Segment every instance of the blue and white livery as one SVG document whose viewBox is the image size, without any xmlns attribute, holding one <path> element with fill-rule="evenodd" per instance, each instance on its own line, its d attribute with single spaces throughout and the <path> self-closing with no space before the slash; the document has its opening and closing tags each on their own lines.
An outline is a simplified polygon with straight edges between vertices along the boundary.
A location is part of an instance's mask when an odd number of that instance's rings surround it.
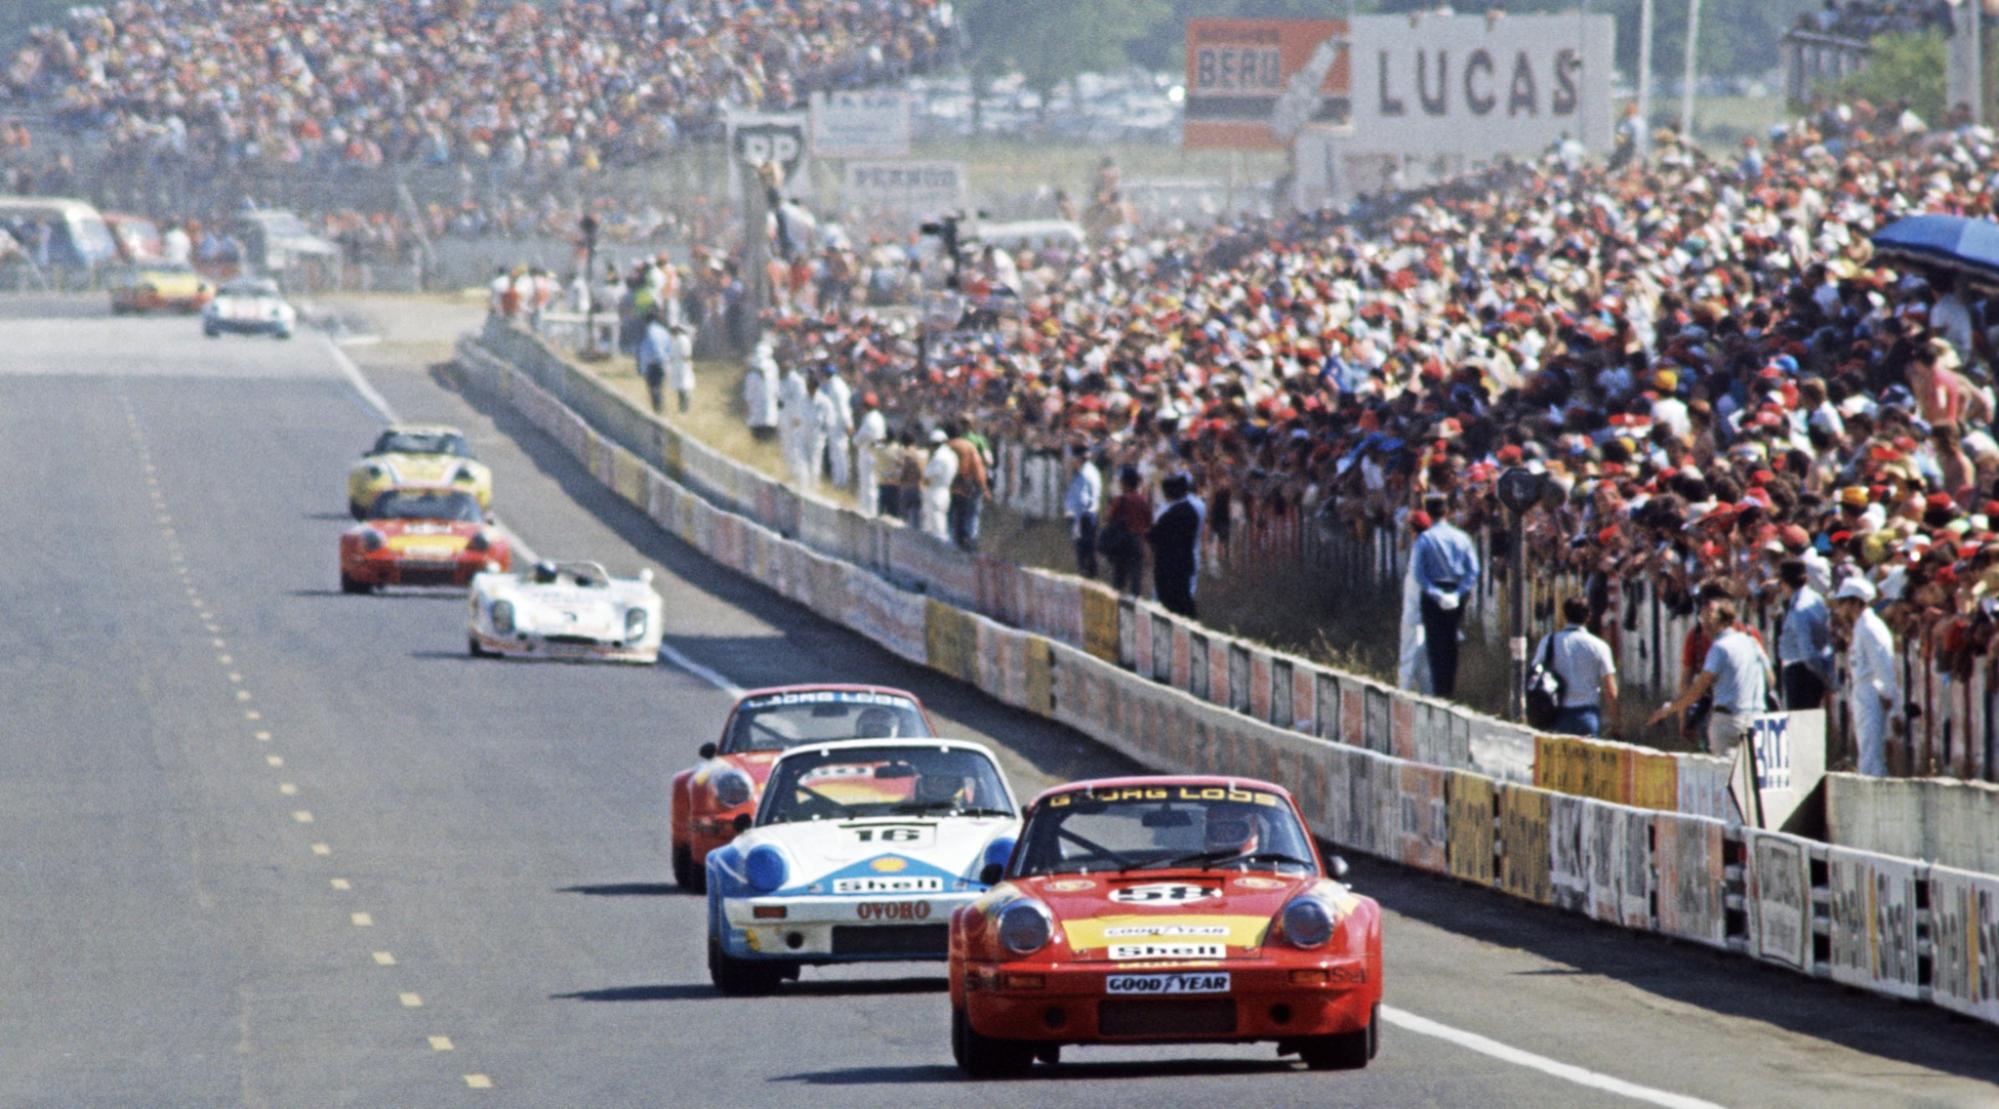
<svg viewBox="0 0 1999 1109">
<path fill-rule="evenodd" d="M 878 960 L 944 960 L 952 911 L 986 891 L 989 867 L 1005 864 L 1019 831 L 1018 805 L 989 749 L 975 743 L 937 739 L 862 739 L 799 746 L 785 752 L 774 764 L 751 828 L 706 858 L 710 978 L 723 993 L 764 993 L 805 965 Z"/>
</svg>

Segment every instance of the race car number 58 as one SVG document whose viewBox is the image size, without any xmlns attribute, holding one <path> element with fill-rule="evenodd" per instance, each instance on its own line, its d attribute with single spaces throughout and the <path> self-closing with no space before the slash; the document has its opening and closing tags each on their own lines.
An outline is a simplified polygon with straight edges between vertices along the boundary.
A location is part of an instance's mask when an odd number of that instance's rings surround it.
<svg viewBox="0 0 1999 1109">
<path fill-rule="evenodd" d="M 1180 994 L 1225 993 L 1230 989 L 1230 973 L 1115 974 L 1108 976 L 1106 983 L 1107 994 Z"/>
</svg>

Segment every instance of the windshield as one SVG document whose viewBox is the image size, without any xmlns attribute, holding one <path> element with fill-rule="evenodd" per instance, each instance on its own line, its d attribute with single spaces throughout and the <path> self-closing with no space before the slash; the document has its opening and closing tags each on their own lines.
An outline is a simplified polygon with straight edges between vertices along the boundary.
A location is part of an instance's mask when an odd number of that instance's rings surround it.
<svg viewBox="0 0 1999 1109">
<path fill-rule="evenodd" d="M 234 297 L 277 297 L 279 293 L 275 282 L 265 279 L 240 279 L 229 282 L 220 290 L 223 295 Z"/>
<path fill-rule="evenodd" d="M 1228 786 L 1169 783 L 1118 787 L 1054 795 L 1036 807 L 1026 825 L 1013 862 L 1012 877 L 1063 872 L 1094 872 L 1175 867 L 1272 870 L 1317 874 L 1311 846 L 1287 799 L 1268 791 Z"/>
<path fill-rule="evenodd" d="M 802 690 L 745 699 L 736 710 L 721 748 L 726 754 L 757 750 L 783 750 L 805 743 L 850 739 L 923 737 L 930 733 L 914 700 L 892 694 L 861 690 Z"/>
<path fill-rule="evenodd" d="M 469 447 L 462 435 L 456 433 L 392 431 L 383 432 L 369 453 L 440 454 L 462 457 L 471 457 Z"/>
<path fill-rule="evenodd" d="M 449 520 L 467 522 L 480 522 L 482 518 L 476 497 L 469 493 L 408 490 L 392 490 L 377 497 L 368 514 L 371 519 Z"/>
<path fill-rule="evenodd" d="M 780 760 L 766 788 L 757 823 L 764 824 L 904 815 L 1012 815 L 1011 803 L 995 765 L 980 751 L 955 748 L 927 748 L 898 745 L 797 753 Z"/>
</svg>

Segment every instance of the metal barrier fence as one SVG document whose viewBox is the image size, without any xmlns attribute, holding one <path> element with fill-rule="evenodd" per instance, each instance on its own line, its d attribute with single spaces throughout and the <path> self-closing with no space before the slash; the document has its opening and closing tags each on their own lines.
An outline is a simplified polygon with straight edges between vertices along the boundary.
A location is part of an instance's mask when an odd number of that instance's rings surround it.
<svg viewBox="0 0 1999 1109">
<path fill-rule="evenodd" d="M 1054 576 L 979 564 L 968 577 L 918 583 L 977 592 L 979 612 L 898 584 L 876 567 L 893 564 L 902 529 L 826 532 L 810 501 L 798 501 L 794 533 L 761 476 L 748 473 L 730 495 L 752 494 L 752 511 L 717 505 L 714 494 L 693 488 L 673 429 L 654 422 L 654 437 L 627 444 L 632 422 L 600 426 L 564 398 L 594 407 L 601 395 L 537 343 L 488 328 L 481 341 L 460 344 L 464 364 L 623 498 L 699 551 L 901 655 L 972 685 L 1012 706 L 1064 723 L 1156 770 L 1256 776 L 1291 788 L 1316 833 L 1337 845 L 1617 925 L 1751 957 L 1805 974 L 1999 1023 L 1999 877 L 1748 829 L 1689 808 L 1714 795 L 1699 760 L 1576 739 L 1531 738 L 1531 782 L 1518 777 L 1519 737 L 1503 734 L 1506 725 L 1321 670 L 1301 676 L 1296 664 L 1179 621 L 1143 602 L 1115 601 L 1109 627 L 1100 590 L 1036 598 Z M 834 557 L 816 546 L 829 540 L 864 558 Z M 1189 688 L 1196 670 L 1208 674 L 1205 698 Z"/>
</svg>

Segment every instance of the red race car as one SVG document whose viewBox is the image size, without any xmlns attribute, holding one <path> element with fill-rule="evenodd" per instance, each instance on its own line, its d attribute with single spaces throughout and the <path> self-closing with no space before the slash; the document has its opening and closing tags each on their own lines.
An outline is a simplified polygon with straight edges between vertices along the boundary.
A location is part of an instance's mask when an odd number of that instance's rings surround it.
<svg viewBox="0 0 1999 1109">
<path fill-rule="evenodd" d="M 367 593 L 386 585 L 466 585 L 480 571 L 506 571 L 511 565 L 510 544 L 487 525 L 474 494 L 459 489 L 403 487 L 382 493 L 370 506 L 363 521 L 342 534 L 340 541 L 340 584 L 343 593 Z"/>
<path fill-rule="evenodd" d="M 784 750 L 802 743 L 844 739 L 933 737 L 936 733 L 920 701 L 912 693 L 889 687 L 829 684 L 775 687 L 746 692 L 725 722 L 720 743 L 705 743 L 698 749 L 703 764 L 677 773 L 672 782 L 669 815 L 672 868 L 677 885 L 692 890 L 703 889 L 707 853 L 729 843 L 753 818 L 758 798 L 777 758 Z"/>
<path fill-rule="evenodd" d="M 1034 800 L 1009 863 L 982 876 L 996 883 L 984 897 L 955 911 L 949 925 L 949 975 L 953 1054 L 961 1069 L 975 1078 L 1019 1073 L 1037 1059 L 1054 1063 L 1062 1045 L 1272 1041 L 1314 1070 L 1363 1068 L 1376 1053 L 1382 986 L 1380 907 L 1341 883 L 1345 862 L 1335 859 L 1330 877 L 1291 797 L 1278 785 L 1236 778 L 1176 776 L 1100 780 L 1056 787 Z"/>
</svg>

